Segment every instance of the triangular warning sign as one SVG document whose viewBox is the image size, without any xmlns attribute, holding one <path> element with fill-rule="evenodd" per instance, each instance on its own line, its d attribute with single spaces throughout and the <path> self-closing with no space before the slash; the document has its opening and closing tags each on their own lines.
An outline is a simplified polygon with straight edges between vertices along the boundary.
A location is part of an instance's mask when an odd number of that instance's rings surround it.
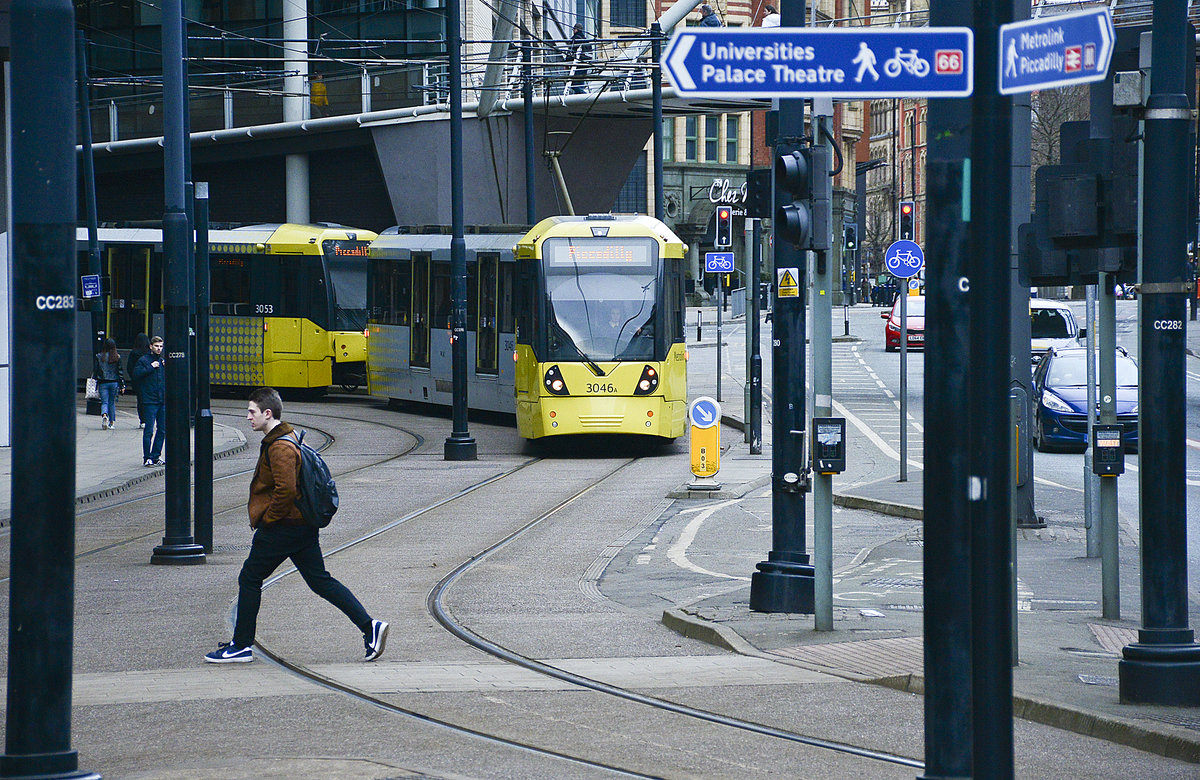
<svg viewBox="0 0 1200 780">
<path fill-rule="evenodd" d="M 797 282 L 793 276 L 790 269 L 784 269 L 779 281 L 779 286 L 784 287 L 793 287 L 797 286 Z"/>
</svg>

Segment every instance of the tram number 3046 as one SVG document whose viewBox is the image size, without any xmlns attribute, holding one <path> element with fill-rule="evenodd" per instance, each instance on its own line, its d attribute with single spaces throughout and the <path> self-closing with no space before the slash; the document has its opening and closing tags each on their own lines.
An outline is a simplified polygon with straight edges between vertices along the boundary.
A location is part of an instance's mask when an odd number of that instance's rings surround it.
<svg viewBox="0 0 1200 780">
<path fill-rule="evenodd" d="M 589 393 L 615 393 L 616 389 L 614 385 L 610 383 L 588 383 L 585 390 Z"/>
</svg>

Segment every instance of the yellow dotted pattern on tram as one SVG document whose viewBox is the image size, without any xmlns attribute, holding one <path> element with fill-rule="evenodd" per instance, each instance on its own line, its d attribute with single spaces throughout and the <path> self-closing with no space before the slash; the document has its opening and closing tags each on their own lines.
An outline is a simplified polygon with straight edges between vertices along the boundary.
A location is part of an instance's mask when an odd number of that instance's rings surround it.
<svg viewBox="0 0 1200 780">
<path fill-rule="evenodd" d="M 260 317 L 213 316 L 210 320 L 210 381 L 214 384 L 244 386 L 260 386 L 264 384 L 264 319 Z"/>
</svg>

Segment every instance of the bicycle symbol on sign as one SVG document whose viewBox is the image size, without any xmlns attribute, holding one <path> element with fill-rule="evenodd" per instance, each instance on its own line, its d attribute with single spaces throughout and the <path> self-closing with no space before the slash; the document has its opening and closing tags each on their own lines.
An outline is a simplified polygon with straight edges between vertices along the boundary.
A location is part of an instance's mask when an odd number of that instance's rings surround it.
<svg viewBox="0 0 1200 780">
<path fill-rule="evenodd" d="M 930 72 L 930 62 L 918 56 L 916 48 L 904 52 L 901 47 L 896 47 L 894 57 L 887 60 L 884 65 L 885 74 L 890 78 L 894 78 L 900 74 L 902 69 L 919 78 L 925 77 Z"/>
<path fill-rule="evenodd" d="M 895 258 L 899 264 L 911 268 L 919 268 L 923 261 L 915 255 L 912 251 L 905 251 L 895 253 Z"/>
</svg>

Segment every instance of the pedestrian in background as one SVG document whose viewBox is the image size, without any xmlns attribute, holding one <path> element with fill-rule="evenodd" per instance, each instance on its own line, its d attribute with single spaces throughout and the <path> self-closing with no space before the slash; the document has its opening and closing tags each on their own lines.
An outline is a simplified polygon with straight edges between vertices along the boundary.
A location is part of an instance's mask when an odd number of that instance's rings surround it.
<svg viewBox="0 0 1200 780">
<path fill-rule="evenodd" d="M 139 422 L 139 428 L 144 428 L 144 408 L 139 387 L 140 383 L 134 378 L 136 365 L 144 355 L 150 354 L 149 343 L 149 337 L 144 333 L 139 333 L 135 338 L 134 345 L 128 357 L 126 368 L 126 373 L 129 378 L 129 386 L 135 395 L 137 404 L 137 411 Z"/>
<path fill-rule="evenodd" d="M 763 28 L 780 27 L 780 16 L 774 5 L 768 4 L 764 6 L 765 13 L 760 25 Z"/>
<path fill-rule="evenodd" d="M 700 6 L 701 19 L 699 25 L 703 27 L 724 27 L 723 23 L 708 3 Z"/>
<path fill-rule="evenodd" d="M 591 73 L 587 63 L 592 60 L 592 44 L 589 40 L 581 23 L 576 23 L 573 28 L 573 32 L 569 42 L 569 48 L 572 58 L 577 63 L 572 72 L 571 92 L 578 94 L 586 91 L 586 84 L 584 79 Z"/>
<path fill-rule="evenodd" d="M 313 75 L 309 85 L 310 89 L 310 116 L 316 118 L 327 117 L 329 110 L 329 102 L 327 88 L 322 74 L 318 73 Z"/>
<path fill-rule="evenodd" d="M 138 382 L 144 412 L 143 417 L 143 465 L 148 467 L 165 465 L 161 455 L 165 441 L 165 359 L 162 354 L 163 350 L 163 339 L 157 335 L 149 340 L 150 352 L 140 358 L 134 372 L 134 378 Z"/>
<path fill-rule="evenodd" d="M 116 400 L 118 395 L 124 392 L 125 383 L 120 358 L 115 340 L 108 337 L 104 343 L 103 351 L 95 354 L 93 376 L 97 381 L 97 386 L 101 404 L 102 429 L 110 429 L 115 426 L 116 414 Z"/>
<path fill-rule="evenodd" d="M 327 572 L 319 542 L 319 529 L 307 522 L 296 505 L 301 460 L 299 445 L 292 426 L 282 420 L 282 401 L 276 389 L 265 387 L 251 392 L 246 416 L 253 430 L 264 434 L 256 467 L 250 486 L 248 509 L 251 528 L 255 529 L 251 549 L 238 577 L 239 593 L 232 641 L 205 655 L 205 661 L 212 663 L 246 663 L 254 660 L 253 647 L 263 582 L 289 557 L 310 589 L 342 611 L 363 633 L 366 661 L 374 661 L 383 654 L 389 623 L 372 619 L 352 592 Z"/>
</svg>

